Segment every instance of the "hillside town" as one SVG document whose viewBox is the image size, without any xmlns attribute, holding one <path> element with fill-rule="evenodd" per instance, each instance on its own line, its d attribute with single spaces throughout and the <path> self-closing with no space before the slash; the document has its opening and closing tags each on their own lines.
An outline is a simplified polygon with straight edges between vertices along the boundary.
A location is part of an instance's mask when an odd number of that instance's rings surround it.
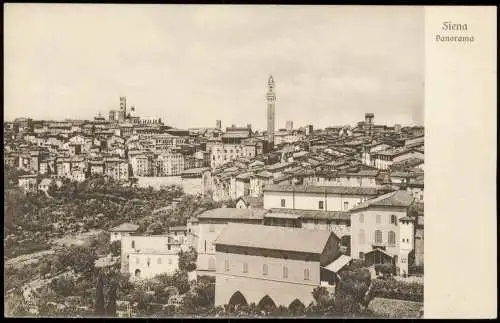
<svg viewBox="0 0 500 323">
<path fill-rule="evenodd" d="M 386 302 L 398 301 L 411 303 L 418 316 L 422 309 L 424 249 L 424 127 L 379 124 L 374 113 L 368 112 L 352 124 L 317 129 L 306 123 L 297 128 L 292 120 L 287 121 L 284 128 L 276 128 L 275 81 L 271 75 L 267 81 L 266 131 L 254 130 L 250 124 L 222 127 L 222 120 L 214 120 L 215 127 L 184 129 L 172 127 L 159 117 L 143 117 L 121 96 L 116 110 L 109 111 L 107 118 L 100 115 L 91 120 L 50 121 L 21 118 L 4 123 L 4 168 L 16 175 L 5 179 L 5 191 L 18 190 L 30 199 L 43 199 L 43 203 L 58 205 L 58 224 L 49 223 L 39 232 L 27 237 L 28 225 L 14 225 L 5 235 L 6 250 L 37 239 L 48 245 L 70 233 L 83 236 L 97 230 L 100 241 L 89 244 L 104 251 L 95 253 L 90 271 L 99 277 L 86 287 L 93 296 L 111 272 L 125 279 L 129 293 L 142 288 L 150 301 L 113 298 L 115 310 L 105 314 L 121 316 L 152 315 L 194 315 L 195 298 L 206 309 L 207 315 L 232 315 L 237 307 L 249 316 L 287 309 L 303 312 L 343 314 L 349 299 L 367 312 L 371 304 L 381 303 L 380 308 L 399 306 Z M 20 287 L 27 311 L 32 315 L 41 314 L 40 290 L 52 285 L 55 275 L 34 287 L 25 281 L 5 291 L 7 296 Z M 148 199 L 147 211 L 130 211 L 119 208 L 79 217 L 78 212 L 90 212 L 94 200 L 119 199 L 116 205 L 139 203 L 145 194 L 159 194 Z M 355 272 L 369 273 L 361 298 L 349 294 L 346 281 L 354 281 Z M 72 308 L 72 315 L 91 315 L 100 301 L 94 300 Z M 146 188 L 148 179 L 162 180 L 176 178 L 177 185 Z M 4 256 L 6 267 L 31 253 L 27 251 Z M 71 306 L 55 300 L 47 313 L 62 313 Z M 69 281 L 78 280 L 70 261 L 55 273 L 70 272 Z M 64 206 L 75 202 L 77 194 L 87 194 L 71 212 Z M 156 279 L 168 284 L 155 292 L 155 287 L 143 287 Z M 197 183 L 198 190 L 189 192 L 181 187 L 188 181 Z M 202 298 L 202 286 L 213 288 L 213 295 Z M 173 285 L 176 290 L 160 300 L 157 296 Z M 21 216 L 13 202 L 10 209 L 14 217 Z M 43 263 L 43 255 L 33 263 Z M 45 277 L 51 270 L 42 270 Z"/>
</svg>

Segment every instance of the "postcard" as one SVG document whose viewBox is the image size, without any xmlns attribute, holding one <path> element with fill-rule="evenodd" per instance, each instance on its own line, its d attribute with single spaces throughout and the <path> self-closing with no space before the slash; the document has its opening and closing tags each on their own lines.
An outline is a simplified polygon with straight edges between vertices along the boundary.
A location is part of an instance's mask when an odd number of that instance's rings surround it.
<svg viewBox="0 0 500 323">
<path fill-rule="evenodd" d="M 4 317 L 215 318 L 495 318 L 497 310 L 496 285 L 496 11 L 494 7 L 215 5 L 127 4 L 4 4 Z"/>
</svg>

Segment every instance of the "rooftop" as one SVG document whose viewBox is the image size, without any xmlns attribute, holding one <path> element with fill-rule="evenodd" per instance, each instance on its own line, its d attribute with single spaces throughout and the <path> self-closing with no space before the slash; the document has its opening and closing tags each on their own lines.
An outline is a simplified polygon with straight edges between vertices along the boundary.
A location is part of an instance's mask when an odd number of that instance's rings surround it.
<svg viewBox="0 0 500 323">
<path fill-rule="evenodd" d="M 124 223 L 108 230 L 111 232 L 136 232 L 139 227 L 139 225 L 137 225 L 129 223 Z"/>
<path fill-rule="evenodd" d="M 249 219 L 262 220 L 267 210 L 261 209 L 250 209 L 228 208 L 219 208 L 215 209 L 208 210 L 198 216 L 198 219 Z"/>
<path fill-rule="evenodd" d="M 414 199 L 408 192 L 400 190 L 396 190 L 398 191 L 391 192 L 372 199 L 359 204 L 351 209 L 351 211 L 368 208 L 368 207 L 373 206 L 399 207 L 409 207 L 413 203 Z"/>
<path fill-rule="evenodd" d="M 284 185 L 276 185 L 266 185 L 264 188 L 264 192 L 289 192 L 314 193 L 326 193 L 330 194 L 353 195 L 377 195 L 377 189 L 370 187 L 356 187 L 334 186 L 306 186 Z"/>
<path fill-rule="evenodd" d="M 343 211 L 333 211 L 311 210 L 288 209 L 274 208 L 265 216 L 268 217 L 274 217 L 274 214 L 278 213 L 279 214 L 286 214 L 295 215 L 301 218 L 324 219 L 337 219 L 350 220 L 350 213 Z"/>
<path fill-rule="evenodd" d="M 288 228 L 249 224 L 241 224 L 229 223 L 219 236 L 215 241 L 215 245 L 227 245 L 267 249 L 291 251 L 306 253 L 318 254 L 322 253 L 328 240 L 333 233 L 322 230 L 310 230 L 298 228 Z"/>
</svg>

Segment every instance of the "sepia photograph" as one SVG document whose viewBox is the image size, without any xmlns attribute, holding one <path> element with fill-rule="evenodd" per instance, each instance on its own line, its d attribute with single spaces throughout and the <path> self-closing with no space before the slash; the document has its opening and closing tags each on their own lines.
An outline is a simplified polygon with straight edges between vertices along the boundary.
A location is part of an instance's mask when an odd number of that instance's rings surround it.
<svg viewBox="0 0 500 323">
<path fill-rule="evenodd" d="M 5 4 L 4 10 L 4 317 L 225 318 L 422 318 L 424 314 L 424 190 L 425 17 L 424 6 L 355 6 L 44 4 Z M 448 29 L 436 38 L 444 43 Z"/>
</svg>

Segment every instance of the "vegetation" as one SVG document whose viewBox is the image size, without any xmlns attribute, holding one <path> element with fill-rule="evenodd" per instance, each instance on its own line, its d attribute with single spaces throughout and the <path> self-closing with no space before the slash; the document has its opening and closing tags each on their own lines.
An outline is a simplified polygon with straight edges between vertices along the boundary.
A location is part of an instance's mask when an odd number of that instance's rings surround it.
<svg viewBox="0 0 500 323">
<path fill-rule="evenodd" d="M 423 285 L 419 283 L 399 281 L 393 278 L 388 279 L 377 279 L 372 282 L 372 286 L 370 292 L 371 297 L 378 297 L 411 301 L 418 302 L 423 302 Z"/>
</svg>

